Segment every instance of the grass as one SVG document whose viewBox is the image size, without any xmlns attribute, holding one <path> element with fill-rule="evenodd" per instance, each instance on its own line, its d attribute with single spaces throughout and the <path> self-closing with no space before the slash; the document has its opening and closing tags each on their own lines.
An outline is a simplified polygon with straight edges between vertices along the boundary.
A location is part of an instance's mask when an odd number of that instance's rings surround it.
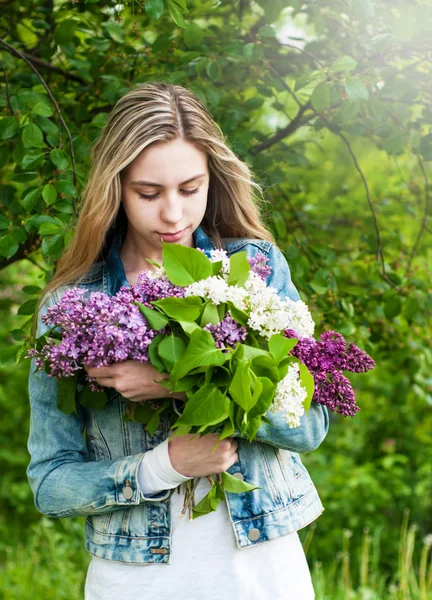
<svg viewBox="0 0 432 600">
<path fill-rule="evenodd" d="M 342 548 L 331 565 L 325 565 L 317 561 L 311 568 L 312 576 L 317 600 L 432 600 L 432 558 L 431 554 L 432 536 L 428 535 L 420 542 L 421 546 L 418 562 L 415 560 L 416 542 L 417 524 L 409 524 L 409 511 L 406 510 L 403 517 L 400 533 L 396 572 L 391 575 L 384 575 L 380 566 L 381 531 L 377 531 L 372 535 L 368 528 L 364 529 L 361 547 L 352 551 L 350 547 L 351 532 L 347 530 L 343 531 Z M 306 554 L 311 544 L 315 529 L 312 525 L 309 529 L 303 544 Z"/>
<path fill-rule="evenodd" d="M 0 586 L 2 600 L 79 600 L 83 598 L 83 588 L 90 555 L 85 551 L 83 543 L 84 519 L 68 519 L 54 520 L 43 517 L 32 525 L 25 527 L 19 521 L 7 520 L 3 517 L 0 521 Z M 396 572 L 392 576 L 384 575 L 380 568 L 380 557 L 381 533 L 364 530 L 360 548 L 350 548 L 351 531 L 345 530 L 342 534 L 342 549 L 331 563 L 325 565 L 318 562 L 310 566 L 317 600 L 432 600 L 432 558 L 431 554 L 432 536 L 428 536 L 419 543 L 416 539 L 417 529 L 415 524 L 409 524 L 409 512 L 406 510 L 402 521 Z M 315 527 L 313 523 L 308 529 L 303 545 L 307 555 L 313 541 Z"/>
</svg>

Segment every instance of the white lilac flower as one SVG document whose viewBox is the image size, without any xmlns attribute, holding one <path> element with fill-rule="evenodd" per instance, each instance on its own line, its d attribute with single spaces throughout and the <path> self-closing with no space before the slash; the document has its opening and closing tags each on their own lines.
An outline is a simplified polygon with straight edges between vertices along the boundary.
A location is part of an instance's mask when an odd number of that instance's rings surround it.
<svg viewBox="0 0 432 600">
<path fill-rule="evenodd" d="M 243 310 L 247 308 L 246 300 L 248 295 L 246 289 L 236 286 L 229 286 L 224 278 L 217 276 L 212 276 L 204 280 L 201 280 L 190 285 L 185 288 L 185 296 L 197 295 L 210 300 L 216 305 L 231 301 L 239 308 Z"/>
<path fill-rule="evenodd" d="M 149 270 L 145 272 L 148 278 L 149 279 L 164 279 L 168 280 L 167 274 L 165 268 L 162 266 L 153 271 Z"/>
<path fill-rule="evenodd" d="M 307 306 L 303 301 L 281 300 L 276 289 L 270 286 L 266 286 L 263 280 L 252 272 L 245 285 L 250 297 L 250 318 L 248 322 L 249 326 L 257 331 L 267 339 L 284 329 L 294 329 L 301 337 L 310 337 L 313 335 L 314 325 L 310 312 Z"/>
<path fill-rule="evenodd" d="M 290 324 L 287 328 L 295 330 L 301 337 L 309 338 L 313 336 L 315 325 L 308 307 L 302 300 L 294 301 L 288 299 L 285 301 L 287 312 L 288 312 Z"/>
<path fill-rule="evenodd" d="M 210 251 L 211 257 L 211 262 L 215 262 L 222 261 L 222 268 L 221 272 L 224 274 L 229 274 L 230 268 L 230 260 L 225 250 L 221 249 L 214 249 Z"/>
<path fill-rule="evenodd" d="M 376 84 L 376 89 L 377 87 L 380 91 L 385 85 L 385 82 L 381 79 L 379 80 L 378 80 Z"/>
<path fill-rule="evenodd" d="M 269 412 L 281 411 L 285 413 L 285 417 L 289 427 L 294 428 L 300 426 L 300 418 L 305 412 L 303 403 L 307 396 L 307 391 L 301 384 L 299 377 L 299 365 L 295 363 L 288 367 L 287 375 L 277 385 L 273 404 Z"/>
</svg>

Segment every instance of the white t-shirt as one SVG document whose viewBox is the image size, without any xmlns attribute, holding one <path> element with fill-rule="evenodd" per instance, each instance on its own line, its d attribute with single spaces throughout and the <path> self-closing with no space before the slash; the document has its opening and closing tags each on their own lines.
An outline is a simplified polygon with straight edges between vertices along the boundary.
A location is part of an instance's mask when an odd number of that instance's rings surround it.
<svg viewBox="0 0 432 600">
<path fill-rule="evenodd" d="M 216 511 L 191 521 L 188 512 L 181 516 L 184 501 L 183 482 L 190 478 L 182 475 L 173 469 L 169 457 L 167 440 L 145 454 L 139 469 L 139 484 L 143 495 L 150 495 L 165 489 L 179 488 L 171 496 L 172 538 L 171 563 L 137 565 L 125 564 L 93 557 L 88 569 L 85 587 L 85 600 L 222 600 L 313 600 L 315 596 L 307 563 L 297 531 L 251 547 L 241 549 L 237 547 L 226 503 L 221 501 Z M 196 504 L 210 490 L 210 484 L 206 478 L 201 478 L 195 493 Z"/>
</svg>

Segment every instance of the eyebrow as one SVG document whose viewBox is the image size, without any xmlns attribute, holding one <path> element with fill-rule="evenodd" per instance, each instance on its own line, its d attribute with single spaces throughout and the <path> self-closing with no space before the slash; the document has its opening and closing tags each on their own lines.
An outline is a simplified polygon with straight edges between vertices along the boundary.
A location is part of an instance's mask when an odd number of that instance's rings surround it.
<svg viewBox="0 0 432 600">
<path fill-rule="evenodd" d="M 136 180 L 138 181 L 133 181 L 132 180 L 131 185 L 138 185 L 145 186 L 143 185 L 158 187 L 163 187 L 162 185 L 154 182 L 152 182 L 141 180 Z M 184 181 L 179 184 L 182 185 L 188 183 L 197 179 L 205 176 L 205 174 L 198 174 L 185 181 Z"/>
</svg>

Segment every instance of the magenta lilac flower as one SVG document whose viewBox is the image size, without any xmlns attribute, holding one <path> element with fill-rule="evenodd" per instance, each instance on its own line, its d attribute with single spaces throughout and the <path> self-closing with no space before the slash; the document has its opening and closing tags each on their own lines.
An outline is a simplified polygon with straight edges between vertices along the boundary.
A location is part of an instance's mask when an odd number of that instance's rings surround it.
<svg viewBox="0 0 432 600">
<path fill-rule="evenodd" d="M 234 349 L 238 342 L 243 343 L 246 339 L 247 335 L 247 331 L 245 327 L 239 324 L 233 319 L 229 313 L 227 313 L 222 321 L 216 325 L 208 324 L 202 328 L 210 332 L 215 340 L 217 348 L 221 349 L 228 346 Z"/>
<path fill-rule="evenodd" d="M 284 333 L 287 338 L 297 338 L 298 342 L 291 353 L 304 363 L 314 377 L 315 389 L 313 400 L 318 403 L 326 405 L 330 409 L 346 416 L 353 416 L 359 410 L 350 381 L 343 375 L 342 371 L 363 372 L 373 369 L 375 363 L 371 357 L 352 343 L 347 347 L 346 341 L 341 334 L 332 331 L 324 332 L 317 341 L 312 338 L 300 338 L 295 331 L 287 329 Z"/>
</svg>

